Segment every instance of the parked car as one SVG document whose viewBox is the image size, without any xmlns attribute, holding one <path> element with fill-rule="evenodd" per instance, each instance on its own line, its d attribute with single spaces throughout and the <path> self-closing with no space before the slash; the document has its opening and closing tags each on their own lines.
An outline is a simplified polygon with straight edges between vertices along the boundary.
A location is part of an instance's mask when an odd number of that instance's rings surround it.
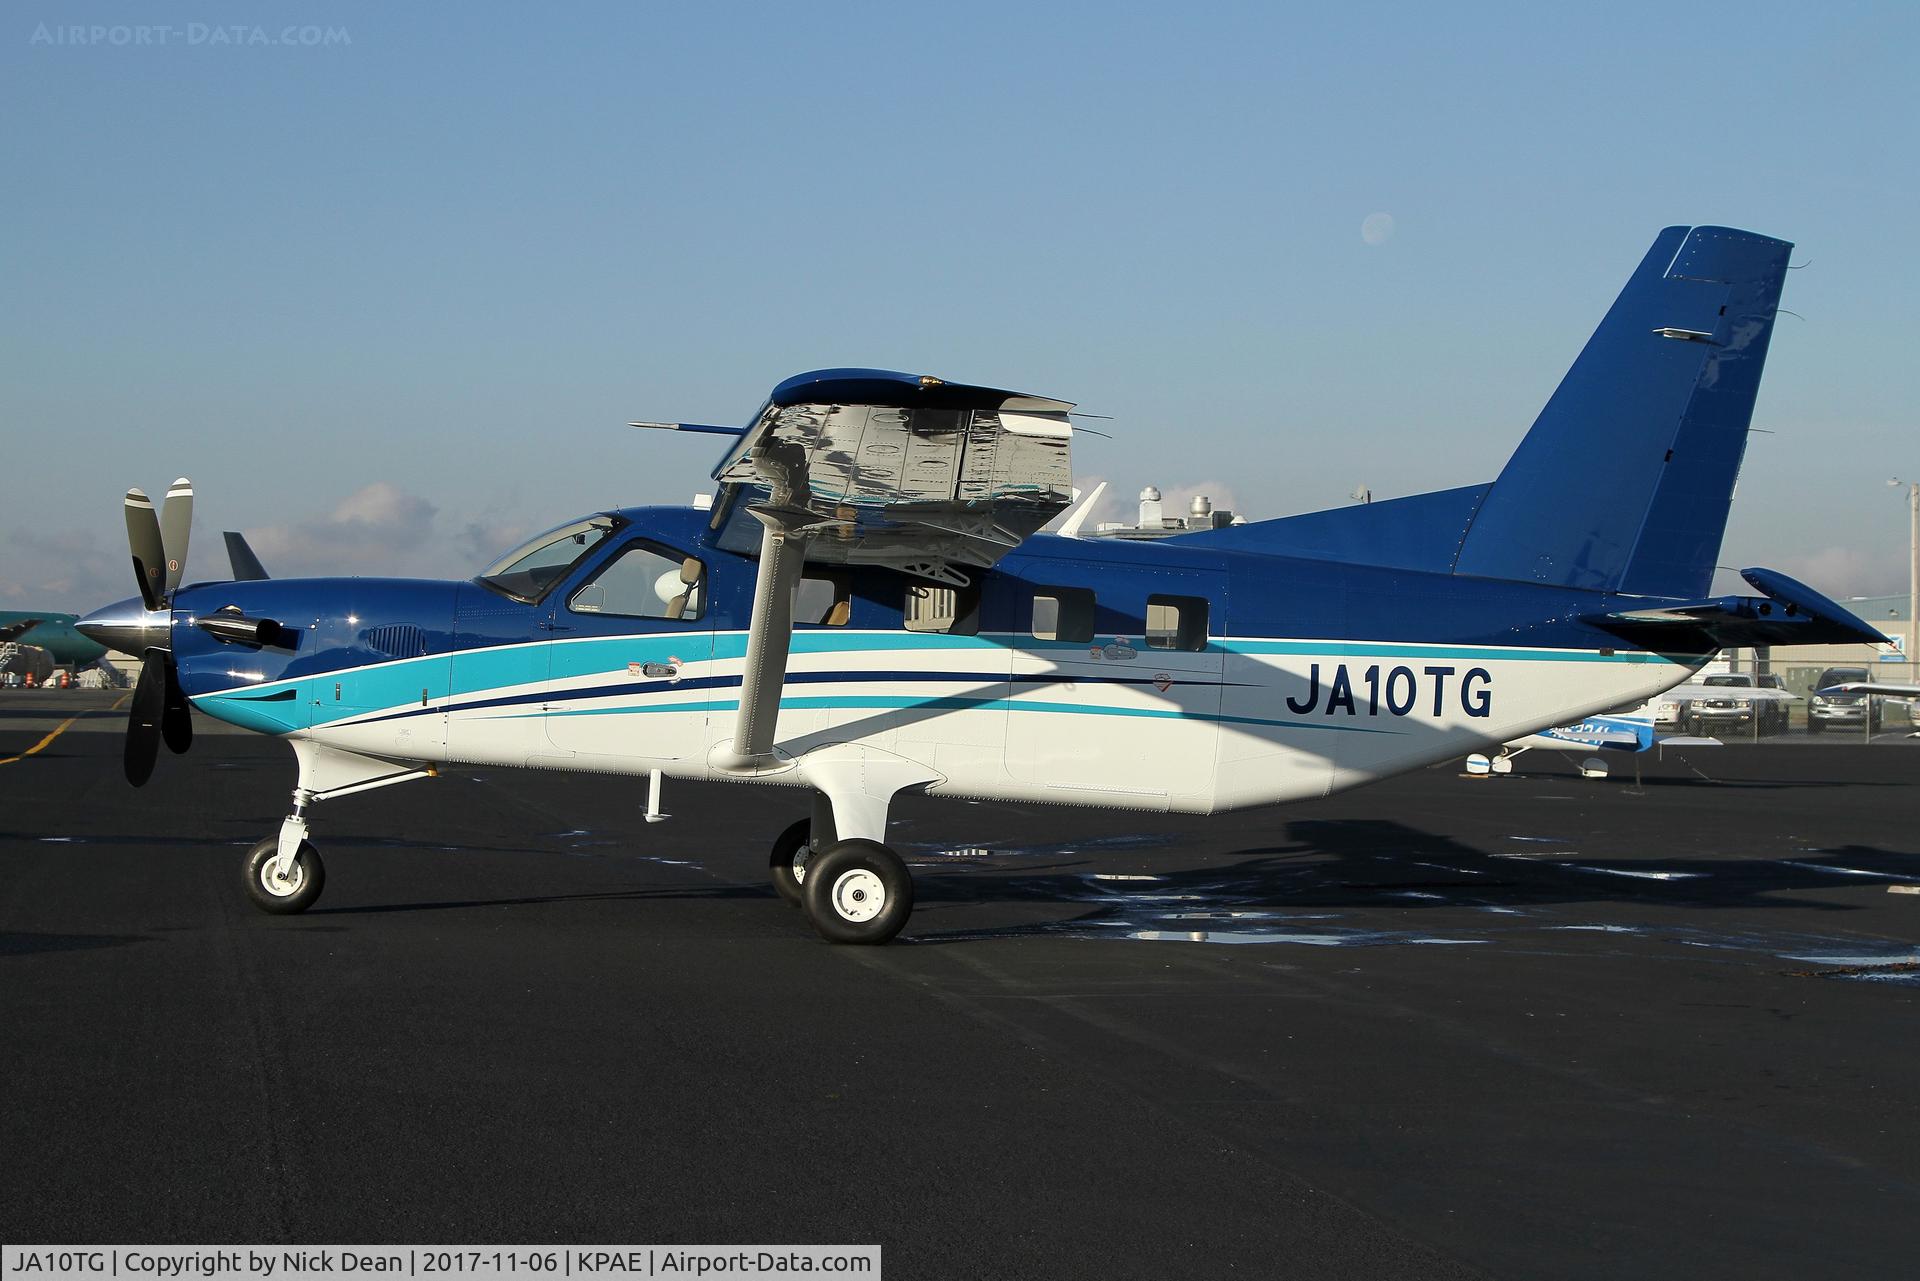
<svg viewBox="0 0 1920 1281">
<path fill-rule="evenodd" d="M 1869 714 L 1869 696 L 1857 693 L 1843 693 L 1823 695 L 1819 691 L 1836 685 L 1868 681 L 1872 678 L 1865 667 L 1835 667 L 1825 669 L 1816 680 L 1808 700 L 1807 727 L 1810 733 L 1822 732 L 1829 727 L 1867 728 L 1872 732 L 1880 728 L 1883 714 L 1881 706 L 1876 703 L 1871 707 L 1872 725 L 1865 725 Z"/>
<path fill-rule="evenodd" d="M 1710 694 L 1700 694 L 1688 700 L 1685 709 L 1685 723 L 1689 733 L 1698 736 L 1719 733 L 1771 734 L 1788 728 L 1789 704 L 1787 699 L 1757 699 L 1749 697 L 1715 697 Z M 1705 677 L 1700 684 L 1709 690 L 1717 688 L 1748 690 L 1765 689 L 1785 692 L 1781 678 L 1773 674 L 1717 673 Z"/>
</svg>

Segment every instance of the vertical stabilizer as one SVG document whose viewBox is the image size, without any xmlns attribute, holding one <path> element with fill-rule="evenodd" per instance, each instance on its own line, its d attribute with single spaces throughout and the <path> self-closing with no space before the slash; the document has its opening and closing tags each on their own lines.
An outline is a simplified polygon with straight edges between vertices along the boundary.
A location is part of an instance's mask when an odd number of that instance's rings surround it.
<svg viewBox="0 0 1920 1281">
<path fill-rule="evenodd" d="M 1662 232 L 1482 502 L 1460 545 L 1456 573 L 1653 595 L 1700 596 L 1708 590 L 1746 440 L 1791 244 L 1724 227 L 1672 227 Z"/>
</svg>

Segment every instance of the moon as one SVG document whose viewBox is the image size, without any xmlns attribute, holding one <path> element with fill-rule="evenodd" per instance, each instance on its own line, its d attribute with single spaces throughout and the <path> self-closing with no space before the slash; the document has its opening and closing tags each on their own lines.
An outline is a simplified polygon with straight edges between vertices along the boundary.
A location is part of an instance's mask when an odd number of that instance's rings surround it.
<svg viewBox="0 0 1920 1281">
<path fill-rule="evenodd" d="M 1391 214 L 1384 212 L 1376 212 L 1369 215 L 1362 221 L 1360 234 L 1363 241 L 1370 246 L 1381 245 L 1391 238 L 1395 230 L 1395 221 Z"/>
</svg>

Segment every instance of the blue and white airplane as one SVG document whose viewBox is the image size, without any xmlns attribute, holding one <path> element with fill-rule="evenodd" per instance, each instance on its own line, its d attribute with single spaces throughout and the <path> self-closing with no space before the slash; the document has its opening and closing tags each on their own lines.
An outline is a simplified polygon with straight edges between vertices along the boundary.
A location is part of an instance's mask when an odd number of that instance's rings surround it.
<svg viewBox="0 0 1920 1281">
<path fill-rule="evenodd" d="M 192 488 L 179 481 L 160 515 L 138 490 L 127 496 L 128 532 L 142 595 L 86 619 L 89 635 L 148 658 L 127 735 L 127 777 L 144 783 L 162 740 L 178 752 L 191 742 L 189 708 L 288 741 L 299 767 L 290 815 L 247 856 L 244 886 L 260 909 L 296 913 L 316 901 L 325 873 L 309 829 L 316 804 L 432 774 L 446 762 L 650 777 L 649 817 L 658 816 L 661 778 L 722 780 L 799 788 L 801 817 L 772 844 L 773 883 L 831 941 L 880 944 L 907 923 L 914 891 L 906 867 L 884 843 L 891 800 L 902 792 L 1202 814 L 1318 797 L 1642 701 L 1690 676 L 1721 646 L 1876 640 L 1881 634 L 1814 590 L 1770 570 L 1744 572 L 1757 595 L 1707 598 L 1789 257 L 1788 243 L 1721 227 L 1664 229 L 1499 477 L 1491 483 L 1146 542 L 1078 538 L 1084 506 L 1054 535 L 1039 531 L 1071 507 L 1069 402 L 870 368 L 814 371 L 783 381 L 743 427 L 653 424 L 730 436 L 711 508 L 636 508 L 590 514 L 536 537 L 465 582 L 346 578 L 181 584 Z"/>
<path fill-rule="evenodd" d="M 1468 756 L 1466 767 L 1468 776 L 1504 775 L 1512 772 L 1514 760 L 1528 750 L 1543 749 L 1567 752 L 1577 749 L 1598 750 L 1642 754 L 1658 746 L 1721 746 L 1720 740 L 1709 737 L 1659 734 L 1652 713 L 1638 710 L 1588 716 L 1575 724 L 1552 727 L 1506 743 L 1497 755 L 1478 753 Z M 1583 774 L 1596 777 L 1604 776 L 1604 764 L 1594 759 L 1580 765 Z"/>
</svg>

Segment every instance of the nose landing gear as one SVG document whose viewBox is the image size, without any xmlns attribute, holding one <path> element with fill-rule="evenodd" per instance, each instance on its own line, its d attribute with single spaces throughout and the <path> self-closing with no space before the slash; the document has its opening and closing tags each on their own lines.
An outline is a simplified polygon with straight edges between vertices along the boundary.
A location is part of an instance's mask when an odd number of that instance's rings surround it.
<svg viewBox="0 0 1920 1281">
<path fill-rule="evenodd" d="M 296 914 L 304 911 L 319 898 L 325 884 L 325 869 L 317 849 L 309 842 L 301 841 L 293 859 L 283 870 L 278 855 L 279 839 L 276 834 L 261 841 L 250 850 L 246 863 L 245 886 L 249 898 L 258 909 L 271 914 Z"/>
</svg>

